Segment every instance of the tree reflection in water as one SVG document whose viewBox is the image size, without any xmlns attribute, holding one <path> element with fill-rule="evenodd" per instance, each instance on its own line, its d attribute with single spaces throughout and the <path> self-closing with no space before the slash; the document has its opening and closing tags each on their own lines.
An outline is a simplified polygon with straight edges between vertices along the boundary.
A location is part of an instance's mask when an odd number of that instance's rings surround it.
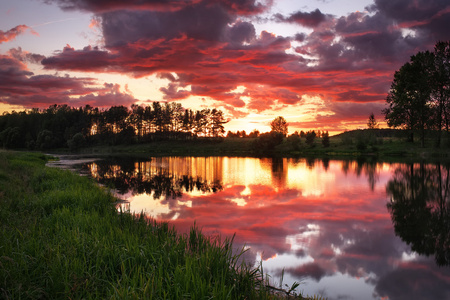
<svg viewBox="0 0 450 300">
<path fill-rule="evenodd" d="M 210 182 L 198 176 L 195 177 L 182 174 L 178 175 L 170 173 L 166 168 L 160 167 L 154 167 L 150 170 L 145 168 L 138 168 L 139 162 L 129 159 L 125 159 L 121 158 L 120 160 L 104 160 L 91 163 L 84 166 L 97 181 L 102 184 L 108 186 L 112 186 L 120 194 L 125 194 L 131 191 L 133 195 L 140 194 L 145 194 L 152 195 L 154 199 L 159 199 L 162 197 L 175 199 L 182 196 L 183 192 L 199 191 L 204 193 L 215 192 L 219 191 L 223 189 L 222 184 L 218 179 Z"/>
<path fill-rule="evenodd" d="M 387 206 L 391 216 L 396 234 L 403 239 L 406 243 L 410 244 L 413 251 L 427 256 L 434 255 L 436 262 L 439 266 L 445 266 L 450 264 L 450 189 L 450 165 L 429 165 L 421 163 L 401 166 L 395 170 L 394 177 L 387 185 L 387 192 L 391 198 Z"/>
</svg>

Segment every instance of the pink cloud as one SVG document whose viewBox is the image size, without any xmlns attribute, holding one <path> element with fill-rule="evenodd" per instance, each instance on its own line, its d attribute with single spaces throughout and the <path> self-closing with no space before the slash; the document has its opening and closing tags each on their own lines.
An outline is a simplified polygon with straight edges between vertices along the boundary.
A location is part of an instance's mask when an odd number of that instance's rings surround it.
<svg viewBox="0 0 450 300">
<path fill-rule="evenodd" d="M 19 25 L 15 27 L 5 32 L 5 31 L 0 30 L 0 44 L 6 42 L 12 41 L 13 40 L 19 35 L 24 33 L 25 31 L 30 30 L 31 33 L 37 35 L 37 33 L 28 26 L 24 25 Z"/>
</svg>

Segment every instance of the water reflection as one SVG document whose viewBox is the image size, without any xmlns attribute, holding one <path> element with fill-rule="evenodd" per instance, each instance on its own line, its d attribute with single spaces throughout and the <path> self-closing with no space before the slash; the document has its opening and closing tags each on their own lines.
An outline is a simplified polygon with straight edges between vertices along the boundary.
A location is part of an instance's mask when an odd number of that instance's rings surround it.
<svg viewBox="0 0 450 300">
<path fill-rule="evenodd" d="M 322 294 L 331 299 L 450 299 L 450 272 L 448 267 L 438 268 L 433 259 L 420 255 L 421 251 L 406 244 L 413 243 L 403 236 L 409 216 L 417 219 L 415 215 L 417 197 L 401 196 L 402 189 L 416 195 L 426 189 L 430 195 L 432 187 L 442 185 L 441 194 L 447 199 L 448 168 L 435 171 L 416 179 L 420 166 L 413 166 L 413 173 L 408 173 L 411 168 L 405 165 L 380 163 L 371 160 L 345 161 L 307 159 L 270 159 L 214 157 L 204 158 L 165 157 L 142 161 L 127 161 L 99 162 L 88 165 L 93 177 L 104 183 L 113 182 L 119 189 L 122 196 L 129 201 L 126 208 L 133 212 L 144 212 L 159 220 L 168 221 L 180 231 L 186 231 L 195 221 L 206 234 L 236 235 L 236 242 L 249 248 L 246 255 L 248 260 L 263 261 L 264 269 L 275 279 L 285 268 L 285 282 L 304 281 L 301 290 L 308 294 Z M 445 209 L 436 210 L 436 216 L 425 224 L 431 228 L 444 227 L 441 235 L 434 234 L 448 251 L 448 199 Z M 443 207 L 442 202 L 435 201 L 419 207 Z M 421 231 L 418 238 L 429 242 L 433 239 Z M 404 238 L 406 243 L 397 237 L 396 233 Z M 445 213 L 439 220 L 437 215 Z"/>
<path fill-rule="evenodd" d="M 425 255 L 434 255 L 437 264 L 441 266 L 450 265 L 450 178 L 449 174 L 450 170 L 449 165 L 428 165 L 421 163 L 417 164 L 405 165 L 397 168 L 394 174 L 394 178 L 388 182 L 387 191 L 391 198 L 388 204 L 388 208 L 392 218 L 396 234 L 402 238 L 402 240 L 411 245 L 412 250 Z"/>
<path fill-rule="evenodd" d="M 96 178 L 99 183 L 109 186 L 113 186 L 121 195 L 131 192 L 133 195 L 146 194 L 151 195 L 155 199 L 159 199 L 162 197 L 175 199 L 182 196 L 183 192 L 190 192 L 199 191 L 204 193 L 209 192 L 216 192 L 222 189 L 220 180 L 213 178 L 210 180 L 205 180 L 196 172 L 188 172 L 185 168 L 178 166 L 175 168 L 168 168 L 166 162 L 159 159 L 142 162 L 122 158 L 93 162 L 85 165 L 84 168 L 89 170 L 92 177 Z"/>
</svg>

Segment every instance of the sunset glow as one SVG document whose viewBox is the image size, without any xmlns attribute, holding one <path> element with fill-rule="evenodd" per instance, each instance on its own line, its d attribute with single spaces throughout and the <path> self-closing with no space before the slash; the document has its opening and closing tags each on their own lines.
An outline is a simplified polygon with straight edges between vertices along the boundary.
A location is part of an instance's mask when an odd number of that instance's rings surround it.
<svg viewBox="0 0 450 300">
<path fill-rule="evenodd" d="M 199 109 L 214 107 L 223 110 L 227 118 L 226 131 L 244 130 L 248 133 L 255 129 L 265 132 L 270 130 L 269 122 L 279 115 L 289 122 L 289 133 L 302 130 L 325 130 L 333 134 L 357 128 L 364 128 L 372 111 L 379 122 L 384 120 L 381 114 L 394 72 L 418 51 L 431 50 L 437 41 L 450 39 L 450 8 L 447 1 L 417 1 L 411 6 L 409 0 L 394 1 L 380 0 L 349 1 L 281 0 L 154 1 L 36 0 L 12 1 L 0 0 L 0 112 L 47 107 L 54 104 L 67 104 L 74 107 L 88 105 L 106 108 L 116 105 L 149 104 L 153 101 L 181 103 L 184 108 Z"/>
</svg>

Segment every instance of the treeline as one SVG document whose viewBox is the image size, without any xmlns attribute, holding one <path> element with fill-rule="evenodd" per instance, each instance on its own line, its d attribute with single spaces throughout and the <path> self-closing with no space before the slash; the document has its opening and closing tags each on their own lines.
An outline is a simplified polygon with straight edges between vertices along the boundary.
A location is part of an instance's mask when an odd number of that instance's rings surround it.
<svg viewBox="0 0 450 300">
<path fill-rule="evenodd" d="M 450 128 L 450 41 L 445 42 L 439 42 L 436 44 L 433 52 L 420 52 L 412 56 L 409 62 L 405 63 L 399 70 L 395 72 L 393 81 L 386 100 L 389 106 L 383 112 L 390 127 L 406 129 L 410 132 L 409 140 L 414 142 L 414 132 L 419 131 L 422 145 L 424 147 L 425 140 L 425 136 L 429 133 L 434 131 L 438 133 L 436 136 L 436 146 L 440 146 L 443 131 L 448 133 Z"/>
<path fill-rule="evenodd" d="M 256 138 L 260 136 L 261 134 L 257 129 L 251 131 L 251 132 L 247 134 L 245 130 L 239 131 L 239 130 L 234 132 L 232 131 L 228 131 L 226 137 L 237 138 L 235 137 L 242 138 Z M 323 131 L 317 130 L 317 132 L 314 130 L 308 131 L 306 132 L 302 130 L 300 132 L 296 131 L 291 135 L 296 135 L 302 138 L 306 138 L 308 134 L 318 138 L 328 134 L 328 131 Z"/>
<path fill-rule="evenodd" d="M 277 146 L 284 144 L 288 147 L 284 150 L 291 151 L 298 151 L 301 149 L 302 139 L 303 138 L 306 145 L 311 148 L 316 146 L 315 139 L 321 137 L 322 146 L 326 148 L 330 146 L 329 131 L 324 131 L 320 132 L 320 130 L 316 131 L 312 130 L 306 132 L 302 131 L 296 131 L 292 134 L 288 136 L 288 124 L 283 116 L 278 116 L 270 123 L 271 131 L 264 133 L 260 133 L 256 130 L 253 130 L 248 136 L 245 131 L 238 131 L 234 133 L 228 130 L 227 137 L 251 138 L 255 138 L 252 142 L 251 148 L 254 153 L 259 154 L 266 154 L 274 151 Z"/>
<path fill-rule="evenodd" d="M 6 148 L 26 148 L 32 150 L 41 150 L 68 147 L 74 150 L 84 146 L 100 144 L 110 145 L 148 142 L 156 140 L 179 139 L 194 139 L 198 137 L 211 137 L 215 138 L 222 137 L 225 133 L 223 124 L 227 122 L 222 111 L 215 109 L 192 110 L 182 108 L 180 103 L 164 103 L 154 102 L 150 105 L 146 106 L 133 105 L 129 108 L 122 106 L 115 106 L 104 110 L 87 105 L 79 108 L 74 108 L 67 105 L 53 105 L 44 110 L 34 109 L 20 112 L 4 113 L 0 118 L 0 145 Z"/>
</svg>

